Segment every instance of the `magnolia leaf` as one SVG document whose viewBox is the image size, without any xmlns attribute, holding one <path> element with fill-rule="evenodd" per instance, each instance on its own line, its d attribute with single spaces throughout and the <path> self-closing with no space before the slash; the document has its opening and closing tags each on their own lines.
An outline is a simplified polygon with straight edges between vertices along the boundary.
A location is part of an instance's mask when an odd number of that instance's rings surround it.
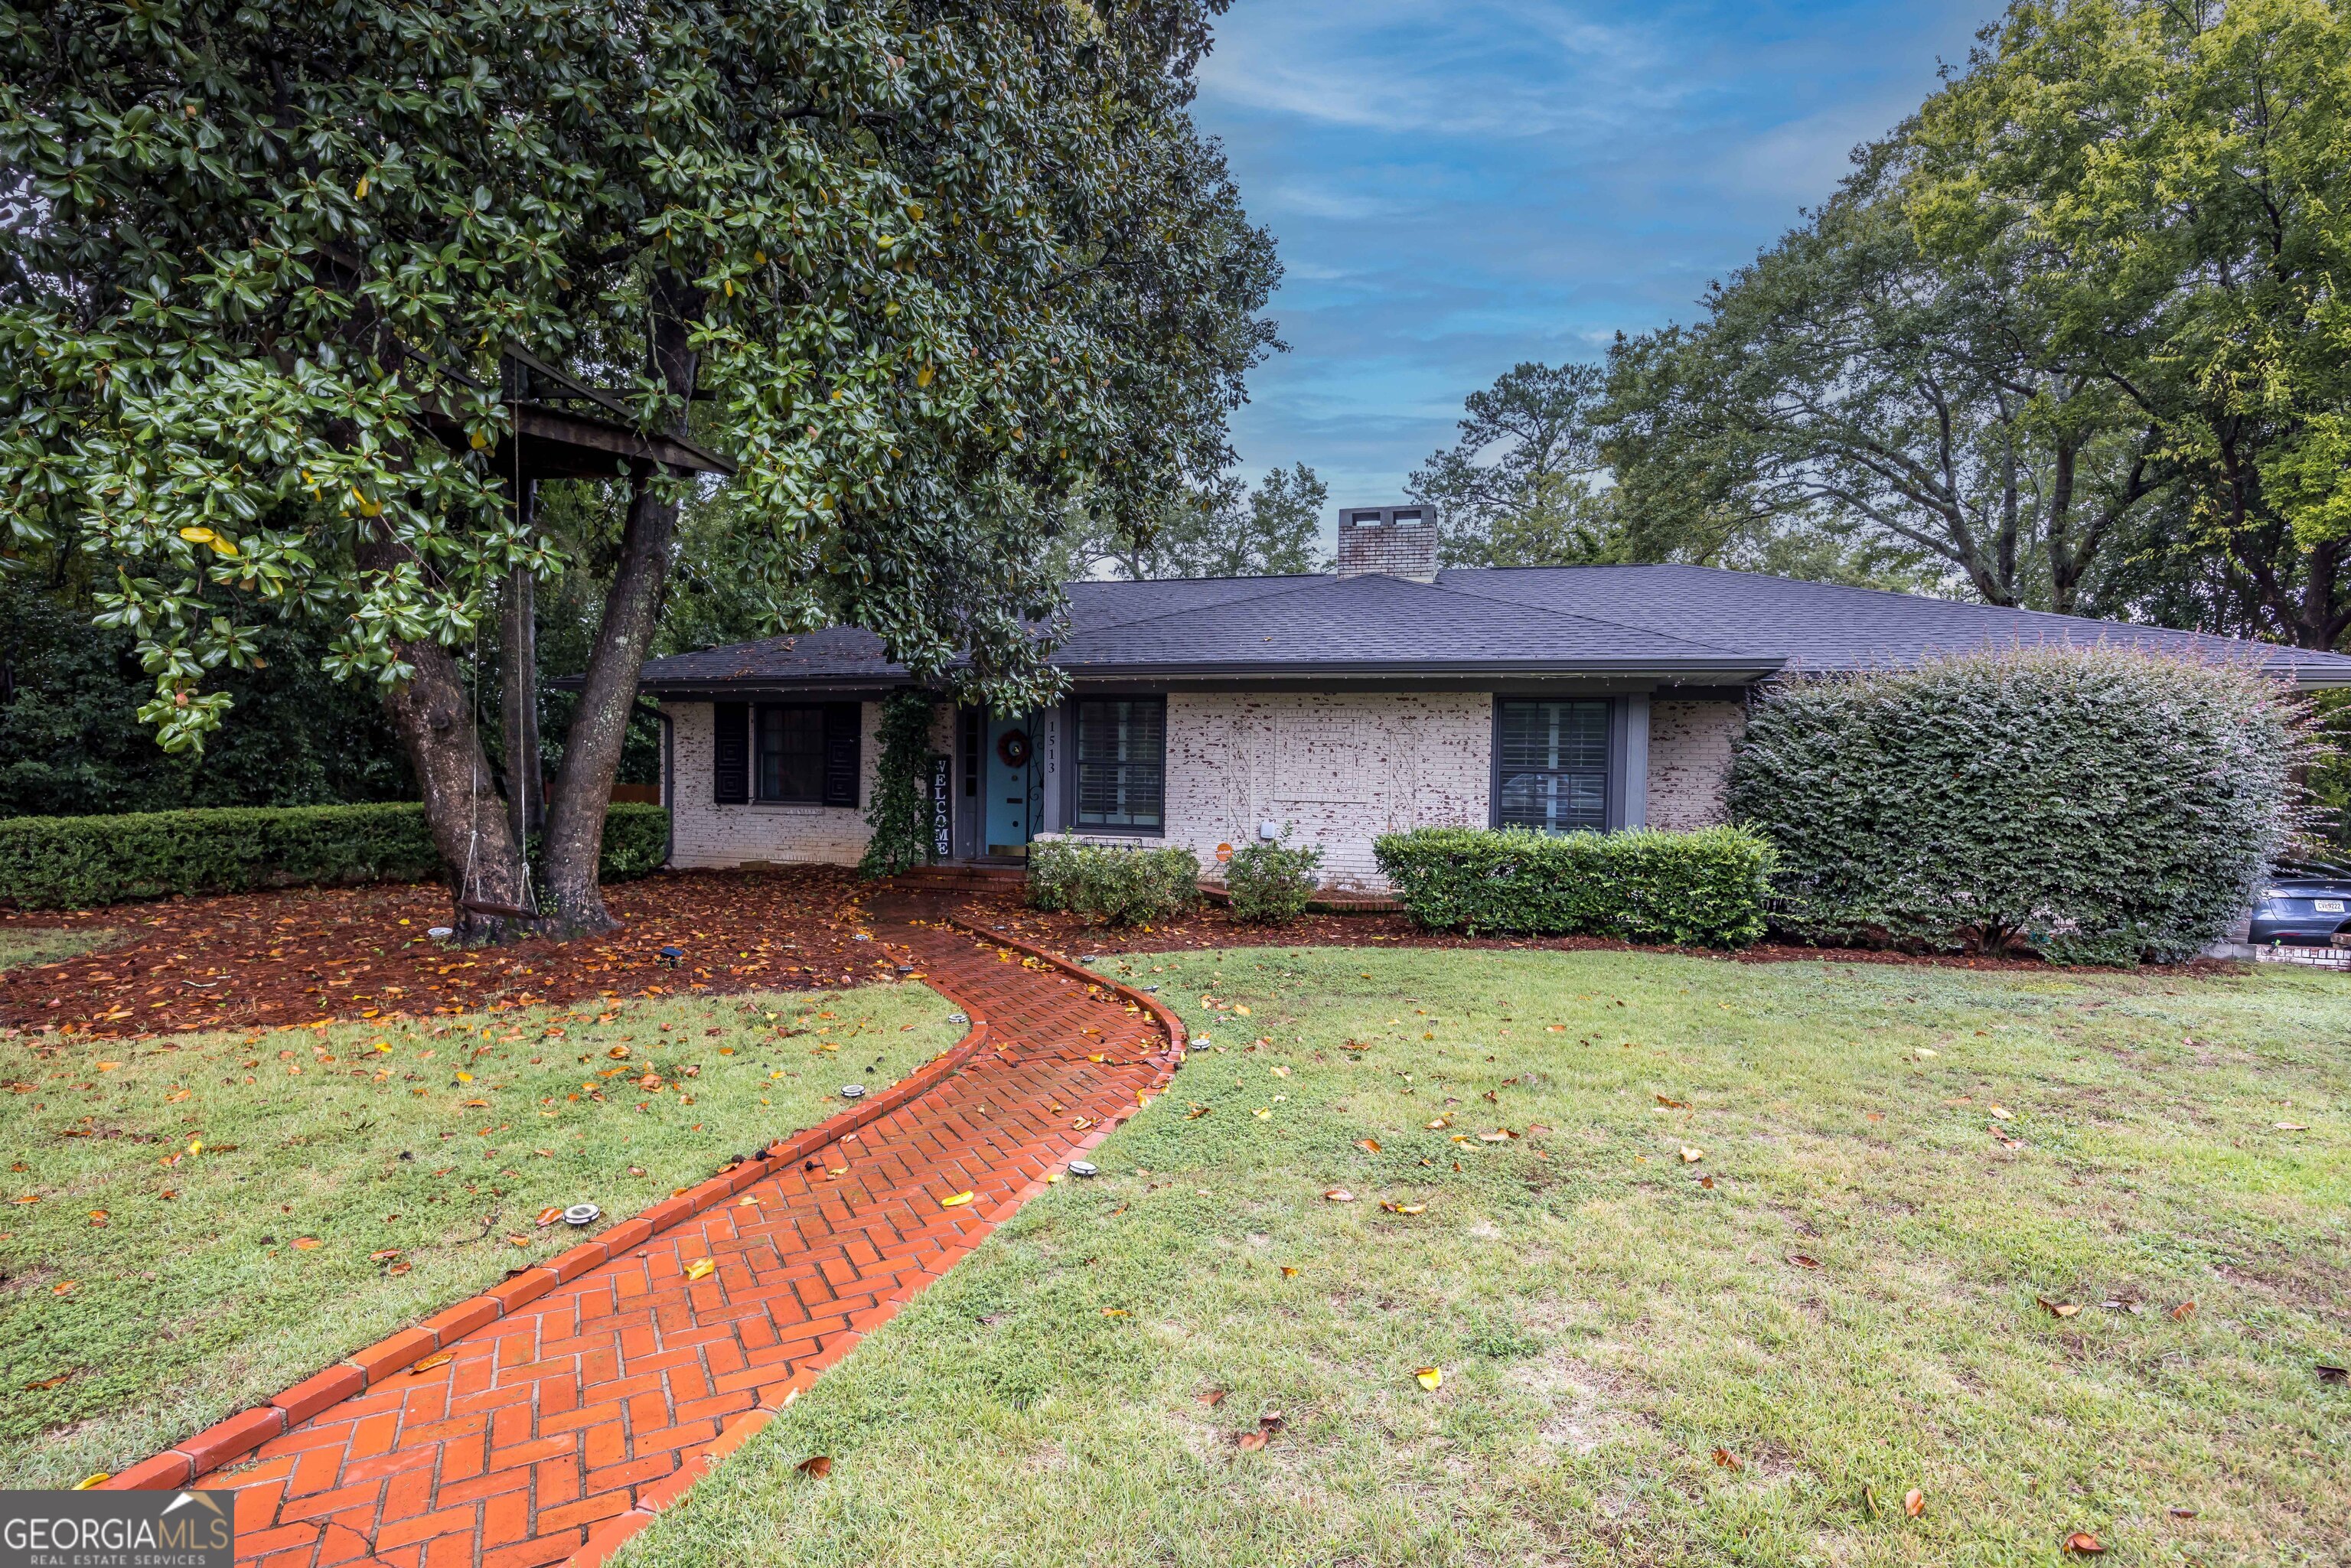
<svg viewBox="0 0 2351 1568">
<path fill-rule="evenodd" d="M 1425 1390 L 1435 1391 L 1441 1387 L 1443 1377 L 1441 1369 L 1436 1366 L 1427 1366 L 1417 1369 L 1414 1375 L 1416 1380 Z"/>
<path fill-rule="evenodd" d="M 705 1257 L 691 1260 L 685 1268 L 684 1276 L 687 1281 L 695 1281 L 705 1279 L 716 1272 L 717 1266 L 714 1258 Z"/>
</svg>

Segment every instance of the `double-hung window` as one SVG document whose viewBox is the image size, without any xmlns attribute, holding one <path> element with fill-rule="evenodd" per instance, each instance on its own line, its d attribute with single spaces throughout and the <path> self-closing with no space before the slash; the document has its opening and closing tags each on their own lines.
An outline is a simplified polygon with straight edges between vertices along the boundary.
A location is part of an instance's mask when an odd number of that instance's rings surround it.
<svg viewBox="0 0 2351 1568">
<path fill-rule="evenodd" d="M 1084 830 L 1156 834 L 1164 830 L 1165 724 L 1165 697 L 1081 698 L 1075 703 L 1074 825 Z"/>
<path fill-rule="evenodd" d="M 817 705 L 763 705 L 758 707 L 754 759 L 754 798 L 762 802 L 819 803 L 822 800 L 825 768 L 825 708 Z"/>
<path fill-rule="evenodd" d="M 1495 727 L 1495 825 L 1504 827 L 1526 827 L 1548 831 L 1604 831 L 1607 824 L 1607 784 L 1611 705 L 1605 700 L 1565 701 L 1503 698 L 1497 703 Z"/>
</svg>

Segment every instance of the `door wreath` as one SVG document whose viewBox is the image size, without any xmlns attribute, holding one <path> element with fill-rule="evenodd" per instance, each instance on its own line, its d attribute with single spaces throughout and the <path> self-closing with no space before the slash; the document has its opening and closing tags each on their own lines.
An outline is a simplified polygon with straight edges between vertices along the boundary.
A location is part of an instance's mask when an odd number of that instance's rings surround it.
<svg viewBox="0 0 2351 1568">
<path fill-rule="evenodd" d="M 1008 767 L 1017 768 L 1026 767 L 1032 752 L 1030 742 L 1024 730 L 1015 728 L 1004 732 L 999 737 L 996 748 L 1000 760 Z"/>
</svg>

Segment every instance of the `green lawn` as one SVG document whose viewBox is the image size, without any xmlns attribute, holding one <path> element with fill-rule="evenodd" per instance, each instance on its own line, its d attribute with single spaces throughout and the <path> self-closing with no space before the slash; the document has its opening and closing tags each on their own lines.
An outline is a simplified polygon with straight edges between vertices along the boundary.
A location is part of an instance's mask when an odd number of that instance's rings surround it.
<svg viewBox="0 0 2351 1568">
<path fill-rule="evenodd" d="M 711 1174 L 724 1158 L 823 1119 L 847 1081 L 884 1086 L 956 1041 L 949 1004 L 922 986 L 757 997 L 685 998 L 259 1033 L 96 1041 L 59 1036 L 0 1038 L 0 1141 L 11 1162 L 0 1236 L 0 1486 L 53 1485 L 124 1466 L 580 1239 L 567 1225 L 537 1226 L 541 1207 L 591 1199 L 617 1221 Z"/>
<path fill-rule="evenodd" d="M 1644 955 L 1354 951 L 1196 953 L 1133 962 L 1217 1042 L 1097 1155 L 1102 1178 L 1057 1186 L 849 1358 L 628 1549 L 627 1568 L 843 1564 L 993 1565 L 2056 1563 L 2069 1531 L 2095 1531 L 2111 1564 L 2341 1564 L 2351 1532 L 2351 1393 L 2314 1370 L 2351 1360 L 2351 980 L 2278 967 L 2224 979 L 1803 964 L 1766 967 Z M 1233 1443 L 1267 1411 L 1288 1423 L 1260 1452 Z M 817 1453 L 837 1460 L 824 1481 L 792 1468 Z"/>
<path fill-rule="evenodd" d="M 0 970 L 24 966 L 57 963 L 105 946 L 114 938 L 113 931 L 102 928 L 68 929 L 0 925 Z"/>
</svg>

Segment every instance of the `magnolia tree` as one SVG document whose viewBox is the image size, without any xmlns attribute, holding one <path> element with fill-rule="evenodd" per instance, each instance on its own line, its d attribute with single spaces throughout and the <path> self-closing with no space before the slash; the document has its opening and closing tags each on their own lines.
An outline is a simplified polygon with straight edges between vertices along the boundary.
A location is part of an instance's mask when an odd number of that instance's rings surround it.
<svg viewBox="0 0 2351 1568">
<path fill-rule="evenodd" d="M 141 712 L 168 751 L 193 751 L 233 715 L 209 676 L 253 662 L 258 622 L 308 616 L 333 625 L 332 671 L 379 685 L 413 764 L 469 936 L 494 936 L 521 908 L 564 930 L 609 925 L 595 883 L 603 814 L 669 568 L 684 479 L 653 464 L 622 465 L 630 503 L 600 627 L 549 801 L 542 897 L 486 763 L 466 672 L 502 581 L 562 565 L 514 499 L 515 407 L 500 392 L 510 348 L 617 394 L 637 433 L 691 439 L 733 462 L 726 517 L 746 559 L 882 634 L 894 655 L 926 674 L 967 653 L 967 685 L 1012 706 L 1051 695 L 1050 536 L 1074 495 L 1137 505 L 1226 464 L 1225 419 L 1272 333 L 1257 317 L 1279 272 L 1186 107 L 1217 0 L 984 0 L 978 4 L 539 0 L 195 0 L 153 8 L 66 0 L 0 11 L 0 538 L 13 557 L 81 550 L 109 564 L 103 620 L 135 631 L 156 695 Z"/>
</svg>

